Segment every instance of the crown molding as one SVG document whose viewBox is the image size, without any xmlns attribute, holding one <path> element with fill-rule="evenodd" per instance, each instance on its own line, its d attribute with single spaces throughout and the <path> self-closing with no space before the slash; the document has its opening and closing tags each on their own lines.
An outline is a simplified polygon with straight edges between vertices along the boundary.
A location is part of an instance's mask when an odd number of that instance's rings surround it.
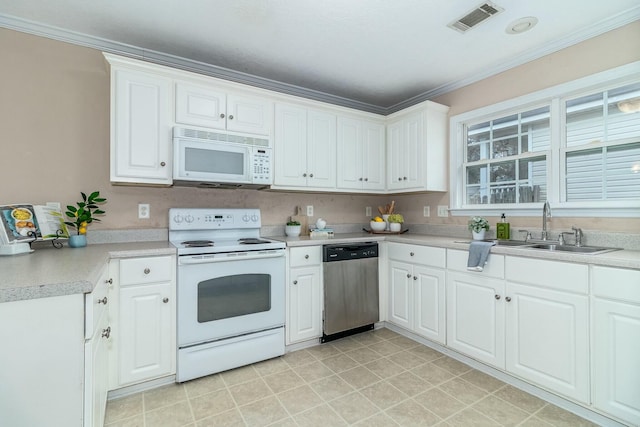
<svg viewBox="0 0 640 427">
<path fill-rule="evenodd" d="M 640 19 L 640 5 L 632 9 L 608 19 L 603 20 L 587 29 L 573 33 L 562 39 L 548 44 L 543 48 L 516 56 L 512 59 L 478 73 L 472 77 L 451 82 L 419 94 L 399 103 L 386 107 L 358 101 L 319 91 L 285 83 L 181 57 L 109 40 L 7 15 L 0 14 L 0 26 L 5 28 L 116 54 L 144 60 L 154 63 L 173 67 L 281 93 L 301 97 L 385 116 L 500 73 L 612 30 Z"/>
</svg>

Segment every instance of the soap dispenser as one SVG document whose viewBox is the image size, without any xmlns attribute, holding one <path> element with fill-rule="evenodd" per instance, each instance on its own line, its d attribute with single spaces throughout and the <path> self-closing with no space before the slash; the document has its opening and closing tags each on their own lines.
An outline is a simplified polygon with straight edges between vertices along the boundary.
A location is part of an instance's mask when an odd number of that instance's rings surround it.
<svg viewBox="0 0 640 427">
<path fill-rule="evenodd" d="M 501 216 L 501 220 L 496 226 L 496 235 L 497 239 L 502 240 L 508 240 L 510 237 L 510 224 L 506 221 L 506 217 L 504 213 L 503 212 Z"/>
</svg>

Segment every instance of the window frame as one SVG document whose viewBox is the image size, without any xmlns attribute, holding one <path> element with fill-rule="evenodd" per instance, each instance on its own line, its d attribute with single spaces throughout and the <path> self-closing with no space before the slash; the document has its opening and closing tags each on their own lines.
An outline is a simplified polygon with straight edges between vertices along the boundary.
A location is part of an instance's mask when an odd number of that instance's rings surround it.
<svg viewBox="0 0 640 427">
<path fill-rule="evenodd" d="M 450 117 L 450 211 L 453 216 L 473 216 L 477 215 L 498 216 L 504 212 L 511 216 L 539 216 L 544 202 L 483 205 L 467 205 L 465 197 L 465 151 L 466 137 L 465 126 L 488 121 L 548 105 L 550 109 L 550 150 L 536 153 L 545 153 L 547 157 L 547 199 L 551 205 L 555 216 L 562 217 L 640 217 L 640 200 L 581 201 L 567 202 L 564 184 L 566 172 L 564 166 L 568 149 L 562 143 L 566 127 L 564 109 L 565 101 L 587 94 L 602 91 L 640 81 L 640 60 L 629 64 L 491 105 Z"/>
</svg>

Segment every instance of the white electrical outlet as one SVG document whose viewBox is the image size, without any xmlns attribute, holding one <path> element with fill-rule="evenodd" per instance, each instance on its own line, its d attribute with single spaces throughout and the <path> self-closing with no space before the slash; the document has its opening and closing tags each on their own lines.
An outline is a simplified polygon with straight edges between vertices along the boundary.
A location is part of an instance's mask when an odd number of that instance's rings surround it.
<svg viewBox="0 0 640 427">
<path fill-rule="evenodd" d="M 148 204 L 138 204 L 138 218 L 141 219 L 149 219 L 150 217 L 150 205 Z"/>
<path fill-rule="evenodd" d="M 307 212 L 307 216 L 314 216 L 314 207 L 312 205 L 308 205 L 306 208 Z"/>
<path fill-rule="evenodd" d="M 437 208 L 437 213 L 438 217 L 448 217 L 448 206 L 444 205 L 445 206 L 439 205 Z"/>
<path fill-rule="evenodd" d="M 372 215 L 372 208 L 368 206 L 365 209 L 365 214 L 367 217 L 371 217 Z"/>
<path fill-rule="evenodd" d="M 430 206 L 424 206 L 423 209 L 423 216 L 425 217 L 429 217 L 430 215 Z"/>
</svg>

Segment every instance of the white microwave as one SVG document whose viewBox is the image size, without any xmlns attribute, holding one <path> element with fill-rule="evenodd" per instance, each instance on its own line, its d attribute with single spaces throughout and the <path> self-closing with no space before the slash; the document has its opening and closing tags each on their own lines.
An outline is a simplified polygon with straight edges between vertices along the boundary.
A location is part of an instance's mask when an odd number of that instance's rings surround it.
<svg viewBox="0 0 640 427">
<path fill-rule="evenodd" d="M 173 147 L 174 145 L 173 174 L 174 185 L 181 185 L 218 188 L 266 188 L 272 184 L 272 150 L 270 146 L 270 140 L 266 138 L 177 127 L 174 130 Z"/>
</svg>

